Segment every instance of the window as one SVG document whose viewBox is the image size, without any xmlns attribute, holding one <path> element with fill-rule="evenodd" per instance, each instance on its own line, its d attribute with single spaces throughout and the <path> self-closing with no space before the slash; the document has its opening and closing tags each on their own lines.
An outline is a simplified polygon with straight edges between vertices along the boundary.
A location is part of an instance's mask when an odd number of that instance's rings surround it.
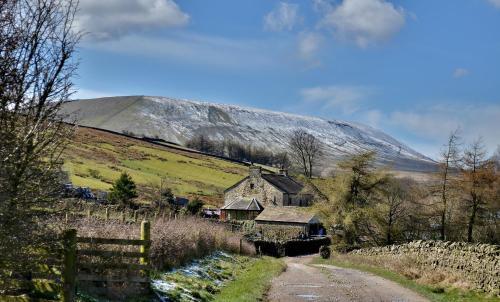
<svg viewBox="0 0 500 302">
<path fill-rule="evenodd" d="M 252 182 L 250 185 L 250 189 L 254 189 L 254 184 Z"/>
</svg>

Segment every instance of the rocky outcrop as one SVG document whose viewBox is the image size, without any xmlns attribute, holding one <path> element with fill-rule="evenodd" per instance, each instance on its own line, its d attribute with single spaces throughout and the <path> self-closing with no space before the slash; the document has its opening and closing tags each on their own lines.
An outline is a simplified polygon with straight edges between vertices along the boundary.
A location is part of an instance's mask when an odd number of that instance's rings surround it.
<svg viewBox="0 0 500 302">
<path fill-rule="evenodd" d="M 472 244 L 460 242 L 426 241 L 416 241 L 406 244 L 362 249 L 351 252 L 350 254 L 370 256 L 379 256 L 396 257 L 407 256 L 415 259 L 416 263 L 427 266 L 431 269 L 443 268 L 457 272 L 465 276 L 476 289 L 498 295 L 500 294 L 500 246 L 496 245 L 480 244 Z"/>
</svg>

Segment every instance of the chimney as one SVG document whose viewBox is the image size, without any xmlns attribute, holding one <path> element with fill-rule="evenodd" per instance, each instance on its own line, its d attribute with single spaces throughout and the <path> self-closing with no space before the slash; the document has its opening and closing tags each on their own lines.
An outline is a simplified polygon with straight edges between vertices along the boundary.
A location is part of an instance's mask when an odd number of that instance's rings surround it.
<svg viewBox="0 0 500 302">
<path fill-rule="evenodd" d="M 255 166 L 253 165 L 249 167 L 249 176 L 252 177 L 260 177 L 262 173 L 262 170 L 260 166 Z"/>
<path fill-rule="evenodd" d="M 282 168 L 279 170 L 279 174 L 284 176 L 288 176 L 288 170 L 284 168 Z"/>
</svg>

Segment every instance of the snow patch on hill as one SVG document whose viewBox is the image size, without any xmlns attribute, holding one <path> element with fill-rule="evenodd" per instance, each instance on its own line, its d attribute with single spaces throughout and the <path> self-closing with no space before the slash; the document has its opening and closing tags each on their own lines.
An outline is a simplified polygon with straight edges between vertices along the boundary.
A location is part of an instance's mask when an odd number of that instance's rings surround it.
<svg viewBox="0 0 500 302">
<path fill-rule="evenodd" d="M 81 124 L 118 131 L 128 131 L 147 136 L 155 136 L 181 144 L 196 135 L 202 133 L 213 139 L 220 140 L 229 139 L 277 151 L 286 150 L 289 134 L 298 129 L 304 129 L 322 141 L 325 147 L 326 161 L 330 167 L 345 156 L 364 151 L 375 151 L 381 164 L 404 170 L 427 171 L 435 169 L 435 162 L 381 131 L 368 126 L 346 121 L 334 120 L 238 106 L 159 97 L 138 96 L 140 97 L 118 97 L 75 101 L 64 104 L 65 112 L 75 113 Z"/>
</svg>

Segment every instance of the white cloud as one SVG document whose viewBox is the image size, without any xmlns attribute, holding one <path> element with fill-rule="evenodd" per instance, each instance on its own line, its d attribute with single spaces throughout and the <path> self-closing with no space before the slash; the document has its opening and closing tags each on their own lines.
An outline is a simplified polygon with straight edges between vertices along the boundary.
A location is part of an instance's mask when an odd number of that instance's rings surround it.
<svg viewBox="0 0 500 302">
<path fill-rule="evenodd" d="M 299 8 L 298 4 L 292 4 L 284 2 L 280 2 L 276 8 L 272 11 L 267 14 L 264 18 L 264 28 L 267 30 L 274 31 L 293 30 L 294 26 L 301 22 L 301 18 L 298 12 Z"/>
<path fill-rule="evenodd" d="M 466 76 L 470 73 L 469 72 L 467 69 L 463 68 L 456 68 L 453 73 L 453 77 L 456 78 L 461 78 Z"/>
<path fill-rule="evenodd" d="M 273 68 L 278 64 L 285 65 L 281 62 L 287 58 L 279 54 L 290 50 L 290 44 L 275 40 L 271 43 L 266 40 L 238 39 L 231 39 L 220 37 L 176 32 L 158 37 L 131 35 L 126 36 L 121 39 L 97 42 L 83 43 L 82 47 L 115 53 L 154 58 L 162 61 L 181 62 L 193 65 L 205 65 L 230 69 L 262 69 Z"/>
<path fill-rule="evenodd" d="M 80 0 L 79 9 L 76 20 L 76 28 L 87 34 L 87 38 L 104 40 L 111 39 L 116 39 L 128 34 L 156 28 L 177 27 L 186 25 L 189 21 L 189 15 L 182 11 L 176 3 L 172 0 Z"/>
<path fill-rule="evenodd" d="M 435 142 L 436 150 L 444 142 L 451 131 L 460 127 L 463 139 L 467 142 L 471 142 L 479 137 L 483 137 L 485 145 L 489 150 L 493 150 L 500 143 L 500 139 L 498 135 L 498 129 L 500 129 L 500 105 L 486 105 L 480 106 L 476 104 L 467 106 L 461 105 L 438 105 L 427 109 L 407 111 L 397 111 L 390 114 L 387 118 L 388 123 L 398 127 L 402 127 L 419 137 L 430 140 Z"/>
<path fill-rule="evenodd" d="M 489 2 L 493 5 L 498 8 L 500 8 L 500 0 L 488 0 L 488 2 Z"/>
<path fill-rule="evenodd" d="M 360 114 L 361 118 L 360 118 L 363 123 L 365 123 L 370 126 L 375 128 L 379 128 L 381 123 L 382 122 L 384 118 L 384 114 L 379 110 L 368 110 L 366 111 L 365 111 Z"/>
<path fill-rule="evenodd" d="M 345 113 L 349 114 L 358 110 L 358 103 L 368 96 L 373 93 L 372 89 L 366 87 L 356 86 L 348 86 L 334 85 L 332 86 L 322 86 L 302 89 L 300 92 L 303 98 L 304 102 L 318 104 L 325 109 L 340 109 Z"/>
<path fill-rule="evenodd" d="M 298 50 L 299 56 L 303 59 L 307 61 L 312 62 L 316 65 L 320 62 L 315 58 L 324 40 L 322 35 L 318 33 L 312 32 L 301 32 L 298 37 Z"/>
<path fill-rule="evenodd" d="M 366 47 L 370 45 L 385 41 L 398 32 L 404 26 L 407 13 L 403 8 L 394 6 L 393 4 L 384 0 L 344 0 L 339 5 L 327 7 L 323 1 L 316 1 L 316 7 L 320 7 L 327 11 L 322 20 L 320 21 L 319 26 L 332 29 L 338 38 L 356 43 L 360 47 Z"/>
</svg>

